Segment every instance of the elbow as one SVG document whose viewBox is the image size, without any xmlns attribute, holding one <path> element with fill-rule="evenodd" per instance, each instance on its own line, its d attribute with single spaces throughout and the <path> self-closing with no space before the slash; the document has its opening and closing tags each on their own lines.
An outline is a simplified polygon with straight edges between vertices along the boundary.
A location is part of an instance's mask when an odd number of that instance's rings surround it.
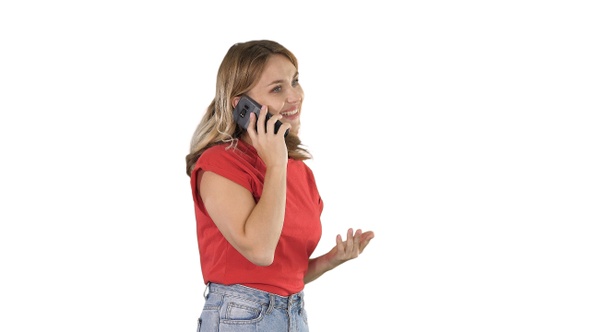
<svg viewBox="0 0 590 332">
<path fill-rule="evenodd" d="M 243 257 L 244 257 L 254 265 L 263 267 L 270 266 L 274 261 L 275 256 L 275 252 L 278 242 L 273 244 L 260 241 L 254 245 L 238 247 L 236 247 Z"/>
<path fill-rule="evenodd" d="M 250 254 L 244 255 L 249 261 L 255 265 L 263 267 L 269 266 L 274 262 L 274 258 L 275 254 L 274 250 L 264 250 L 260 249 L 262 250 L 252 251 L 248 253 Z"/>
<path fill-rule="evenodd" d="M 265 267 L 270 266 L 273 262 L 273 260 L 260 260 L 258 261 L 252 261 L 252 263 L 256 265 L 261 267 Z"/>
<path fill-rule="evenodd" d="M 249 261 L 254 264 L 258 266 L 264 267 L 269 266 L 274 262 L 274 252 L 271 254 L 266 254 L 254 255 L 248 258 Z"/>
</svg>

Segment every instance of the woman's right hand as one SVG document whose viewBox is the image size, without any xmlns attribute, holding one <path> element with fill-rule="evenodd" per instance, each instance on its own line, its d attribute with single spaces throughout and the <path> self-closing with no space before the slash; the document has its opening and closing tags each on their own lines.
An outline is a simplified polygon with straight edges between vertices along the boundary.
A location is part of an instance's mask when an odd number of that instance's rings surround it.
<svg viewBox="0 0 590 332">
<path fill-rule="evenodd" d="M 265 125 L 265 120 L 268 112 L 268 108 L 265 104 L 261 109 L 257 122 L 255 113 L 250 113 L 250 119 L 247 131 L 252 143 L 258 154 L 265 164 L 267 168 L 275 166 L 286 167 L 288 157 L 288 153 L 284 138 L 286 131 L 292 126 L 288 123 L 283 123 L 277 133 L 275 134 L 274 130 L 276 122 L 281 119 L 282 115 L 278 114 L 272 116 Z"/>
</svg>

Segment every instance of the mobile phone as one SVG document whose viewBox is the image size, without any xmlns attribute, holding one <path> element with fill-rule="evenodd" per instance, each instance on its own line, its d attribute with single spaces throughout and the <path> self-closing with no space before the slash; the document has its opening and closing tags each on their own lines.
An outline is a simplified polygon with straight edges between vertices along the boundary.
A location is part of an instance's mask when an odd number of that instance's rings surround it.
<svg viewBox="0 0 590 332">
<path fill-rule="evenodd" d="M 256 121 L 260 114 L 260 111 L 262 106 L 257 102 L 248 96 L 247 95 L 243 95 L 236 106 L 233 110 L 233 118 L 237 123 L 243 130 L 247 130 L 249 124 L 250 118 L 250 113 L 254 113 L 256 116 Z M 275 134 L 277 133 L 282 123 L 281 121 L 276 121 L 274 129 Z M 266 115 L 265 126 L 272 115 L 268 111 Z M 284 136 L 287 136 L 289 129 L 285 132 Z"/>
</svg>

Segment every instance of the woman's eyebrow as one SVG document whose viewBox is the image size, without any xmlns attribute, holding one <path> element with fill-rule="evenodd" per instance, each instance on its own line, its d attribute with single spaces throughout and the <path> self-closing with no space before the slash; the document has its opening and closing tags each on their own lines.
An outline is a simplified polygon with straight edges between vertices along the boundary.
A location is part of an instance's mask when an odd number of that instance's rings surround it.
<svg viewBox="0 0 590 332">
<path fill-rule="evenodd" d="M 267 86 L 271 86 L 272 85 L 286 82 L 287 81 L 283 79 L 279 79 L 274 81 L 273 81 L 268 84 Z M 293 77 L 294 80 L 296 78 L 300 75 L 298 74 L 300 73 L 296 72 Z"/>
<path fill-rule="evenodd" d="M 286 81 L 282 79 L 278 79 L 280 80 L 276 80 L 271 82 L 266 86 L 276 85 L 275 84 L 283 83 Z"/>
</svg>

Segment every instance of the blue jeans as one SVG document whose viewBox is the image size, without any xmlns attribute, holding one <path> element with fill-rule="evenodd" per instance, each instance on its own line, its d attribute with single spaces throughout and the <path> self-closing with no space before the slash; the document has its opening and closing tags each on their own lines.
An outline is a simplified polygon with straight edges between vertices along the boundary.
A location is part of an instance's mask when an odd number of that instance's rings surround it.
<svg viewBox="0 0 590 332">
<path fill-rule="evenodd" d="M 307 317 L 304 307 L 303 291 L 286 297 L 239 285 L 225 285 L 210 283 L 205 291 L 205 304 L 198 322 L 197 332 L 244 332 L 248 331 L 291 332 L 308 332 Z"/>
</svg>

